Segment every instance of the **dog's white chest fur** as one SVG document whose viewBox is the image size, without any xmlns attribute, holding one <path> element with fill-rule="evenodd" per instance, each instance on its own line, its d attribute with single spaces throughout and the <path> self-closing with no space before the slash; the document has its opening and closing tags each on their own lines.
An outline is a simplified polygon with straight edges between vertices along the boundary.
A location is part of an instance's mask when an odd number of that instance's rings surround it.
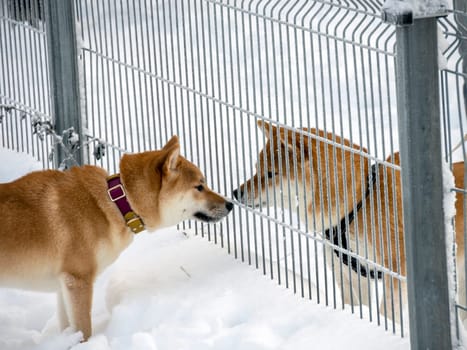
<svg viewBox="0 0 467 350">
<path fill-rule="evenodd" d="M 111 264 L 117 259 L 124 249 L 128 247 L 133 240 L 134 235 L 128 231 L 128 234 L 122 233 L 124 234 L 113 236 L 111 241 L 106 240 L 106 241 L 99 242 L 96 252 L 97 274 L 100 274 L 105 268 Z"/>
</svg>

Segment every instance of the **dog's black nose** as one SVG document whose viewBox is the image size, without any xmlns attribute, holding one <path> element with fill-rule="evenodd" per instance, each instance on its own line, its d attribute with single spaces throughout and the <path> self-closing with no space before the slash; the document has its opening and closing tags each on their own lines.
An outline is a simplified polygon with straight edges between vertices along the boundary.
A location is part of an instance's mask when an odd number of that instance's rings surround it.
<svg viewBox="0 0 467 350">
<path fill-rule="evenodd" d="M 233 203 L 228 201 L 227 203 L 226 201 L 226 207 L 228 211 L 231 211 L 232 210 L 234 205 L 233 204 Z"/>
<path fill-rule="evenodd" d="M 238 200 L 239 200 L 241 196 L 241 192 L 237 189 L 233 190 L 233 197 Z"/>
</svg>

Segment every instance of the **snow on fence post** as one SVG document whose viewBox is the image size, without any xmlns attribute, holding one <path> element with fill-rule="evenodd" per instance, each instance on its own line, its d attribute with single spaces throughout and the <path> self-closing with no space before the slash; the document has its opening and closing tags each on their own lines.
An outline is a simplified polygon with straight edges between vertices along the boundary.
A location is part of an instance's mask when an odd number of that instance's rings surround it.
<svg viewBox="0 0 467 350">
<path fill-rule="evenodd" d="M 396 80 L 403 195 L 409 313 L 411 349 L 451 349 L 451 336 L 444 219 L 441 145 L 437 32 L 437 17 L 444 14 L 445 8 L 442 4 L 434 0 L 388 0 L 383 7 L 383 20 L 396 25 Z"/>
<path fill-rule="evenodd" d="M 52 113 L 54 120 L 55 133 L 63 136 L 62 144 L 55 147 L 55 161 L 56 167 L 68 168 L 74 165 L 83 163 L 83 149 L 78 146 L 82 139 L 82 125 L 80 109 L 78 59 L 76 40 L 74 5 L 74 0 L 45 0 L 47 42 L 48 50 L 50 85 L 52 105 Z M 76 136 L 80 138 L 76 143 Z"/>
</svg>

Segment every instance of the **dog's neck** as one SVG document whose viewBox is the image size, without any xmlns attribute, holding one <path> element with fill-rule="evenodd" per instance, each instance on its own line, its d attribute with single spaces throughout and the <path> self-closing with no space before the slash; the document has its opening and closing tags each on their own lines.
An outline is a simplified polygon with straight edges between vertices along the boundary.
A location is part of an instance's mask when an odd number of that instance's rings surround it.
<svg viewBox="0 0 467 350">
<path fill-rule="evenodd" d="M 356 208 L 347 214 L 341 219 L 340 223 L 331 228 L 326 229 L 324 234 L 325 234 L 326 239 L 331 240 L 333 244 L 341 247 L 345 250 L 350 250 L 350 248 L 347 239 L 346 231 L 355 218 L 356 215 L 362 207 L 363 200 L 368 196 L 375 185 L 377 173 L 377 164 L 374 164 L 371 169 L 371 172 L 367 180 L 367 187 L 364 198 L 357 204 Z M 348 266 L 350 259 L 351 269 L 364 277 L 376 278 L 381 279 L 382 275 L 381 271 L 378 271 L 371 269 L 367 271 L 366 267 L 360 264 L 358 260 L 354 256 L 350 256 L 346 253 L 342 253 L 342 262 Z M 334 249 L 335 254 L 340 258 L 341 251 Z"/>
<path fill-rule="evenodd" d="M 120 178 L 120 174 L 116 174 L 108 177 L 107 180 L 108 188 L 107 192 L 111 201 L 114 202 L 117 207 L 121 213 L 129 229 L 135 234 L 145 230 L 145 226 L 142 220 L 132 209 L 127 199 L 125 190 Z"/>
</svg>

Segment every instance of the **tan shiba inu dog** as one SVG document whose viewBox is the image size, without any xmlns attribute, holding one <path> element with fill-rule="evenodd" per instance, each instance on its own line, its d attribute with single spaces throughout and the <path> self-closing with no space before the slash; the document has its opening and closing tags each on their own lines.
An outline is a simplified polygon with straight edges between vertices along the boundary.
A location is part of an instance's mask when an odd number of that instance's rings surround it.
<svg viewBox="0 0 467 350">
<path fill-rule="evenodd" d="M 366 149 L 338 136 L 315 129 L 302 129 L 316 137 L 312 137 L 259 121 L 258 125 L 268 141 L 259 155 L 256 169 L 257 173 L 232 193 L 241 203 L 254 207 L 275 205 L 266 201 L 283 196 L 285 204 L 294 203 L 289 210 L 298 211 L 303 222 L 307 221 L 310 232 L 322 232 L 323 236 L 342 250 L 327 246 L 327 264 L 336 268 L 343 266 L 343 281 L 337 278 L 346 304 L 359 303 L 358 283 L 369 279 L 384 279 L 385 292 L 380 304 L 380 312 L 398 322 L 406 297 L 406 284 L 346 253 L 343 249 L 362 255 L 389 270 L 405 276 L 406 272 L 400 172 L 381 165 L 369 167 Z M 465 302 L 464 240 L 464 213 L 462 196 L 457 193 L 455 226 L 456 231 L 458 275 L 460 300 Z M 464 163 L 457 163 L 452 166 L 457 188 L 464 188 Z M 387 162 L 400 165 L 399 154 L 388 157 Z M 363 294 L 361 303 L 368 303 L 369 297 Z M 329 140 L 340 145 L 336 147 L 325 140 Z M 367 288 L 362 286 L 360 293 L 365 292 Z M 394 304 L 394 314 L 390 311 Z M 402 295 L 402 304 L 398 295 Z"/>
<path fill-rule="evenodd" d="M 161 150 L 125 155 L 121 159 L 119 176 L 109 177 L 104 169 L 94 166 L 75 167 L 65 172 L 50 170 L 34 172 L 10 183 L 0 184 L 0 210 L 3 214 L 0 229 L 0 286 L 58 292 L 59 319 L 62 328 L 70 327 L 82 331 L 85 341 L 91 334 L 91 306 L 94 280 L 103 269 L 114 261 L 131 242 L 134 234 L 145 229 L 152 230 L 173 225 L 187 219 L 196 219 L 206 222 L 215 222 L 226 216 L 233 209 L 233 204 L 207 187 L 203 175 L 196 166 L 181 156 L 178 139 L 175 135 Z"/>
</svg>

